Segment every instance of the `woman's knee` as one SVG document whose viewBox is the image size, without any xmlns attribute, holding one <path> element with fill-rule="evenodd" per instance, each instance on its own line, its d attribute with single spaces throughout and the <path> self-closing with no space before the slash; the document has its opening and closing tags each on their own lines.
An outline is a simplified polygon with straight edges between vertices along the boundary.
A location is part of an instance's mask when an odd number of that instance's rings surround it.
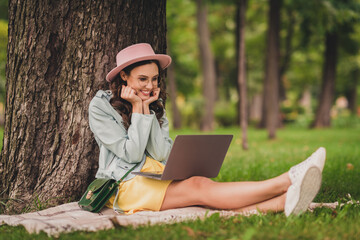
<svg viewBox="0 0 360 240">
<path fill-rule="evenodd" d="M 210 179 L 205 177 L 198 176 L 194 176 L 186 180 L 190 186 L 193 191 L 198 191 L 196 192 L 200 193 L 204 190 L 208 188 L 208 187 L 215 182 Z"/>
<path fill-rule="evenodd" d="M 195 176 L 185 180 L 179 181 L 175 181 L 170 184 L 166 192 L 164 200 L 161 209 L 163 210 L 172 208 L 188 206 L 197 205 L 204 205 L 206 202 L 206 192 L 209 188 L 210 184 L 214 183 L 212 180 L 204 177 Z"/>
<path fill-rule="evenodd" d="M 208 205 L 209 199 L 211 199 L 209 193 L 209 191 L 215 182 L 210 179 L 205 177 L 195 176 L 190 178 L 186 181 L 189 181 L 189 191 L 191 188 L 191 192 L 190 190 L 189 193 L 194 195 L 192 196 L 196 201 L 198 206 L 199 205 Z"/>
</svg>

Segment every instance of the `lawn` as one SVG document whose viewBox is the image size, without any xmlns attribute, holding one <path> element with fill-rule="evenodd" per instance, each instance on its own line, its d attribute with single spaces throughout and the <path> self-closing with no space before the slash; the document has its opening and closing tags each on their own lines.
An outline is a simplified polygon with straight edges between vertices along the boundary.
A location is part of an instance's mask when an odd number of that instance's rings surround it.
<svg viewBox="0 0 360 240">
<path fill-rule="evenodd" d="M 332 202 L 337 201 L 346 202 L 350 198 L 360 200 L 360 128 L 341 128 L 314 130 L 310 130 L 303 128 L 285 128 L 278 131 L 276 140 L 268 140 L 266 132 L 262 130 L 249 129 L 249 151 L 241 150 L 240 132 L 239 128 L 217 129 L 213 134 L 234 134 L 234 138 L 222 168 L 219 175 L 215 180 L 220 181 L 260 180 L 273 177 L 286 171 L 293 165 L 305 159 L 321 145 L 327 149 L 327 160 L 323 174 L 323 183 L 320 191 L 314 202 Z M 134 229 L 121 227 L 111 230 L 93 233 L 79 232 L 61 235 L 59 239 L 357 239 L 360 234 L 360 205 L 347 205 L 334 211 L 329 209 L 317 209 L 312 213 L 308 212 L 298 217 L 286 218 L 284 214 L 270 214 L 257 216 L 224 218 L 214 215 L 207 219 L 169 225 L 146 226 Z M 0 239 L 45 239 L 48 237 L 43 233 L 36 235 L 30 235 L 21 227 L 0 226 Z M 178 134 L 202 134 L 191 130 L 180 130 L 170 133 L 173 138 Z"/>
</svg>

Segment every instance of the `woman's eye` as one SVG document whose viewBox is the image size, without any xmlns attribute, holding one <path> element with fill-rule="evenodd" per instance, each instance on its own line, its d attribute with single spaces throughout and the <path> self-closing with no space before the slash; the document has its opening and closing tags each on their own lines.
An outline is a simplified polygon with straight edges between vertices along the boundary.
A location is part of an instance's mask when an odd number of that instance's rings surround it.
<svg viewBox="0 0 360 240">
<path fill-rule="evenodd" d="M 152 81 L 157 81 L 158 80 L 157 76 L 156 78 L 153 78 Z"/>
<path fill-rule="evenodd" d="M 146 81 L 148 79 L 144 78 L 140 78 L 140 81 Z"/>
</svg>

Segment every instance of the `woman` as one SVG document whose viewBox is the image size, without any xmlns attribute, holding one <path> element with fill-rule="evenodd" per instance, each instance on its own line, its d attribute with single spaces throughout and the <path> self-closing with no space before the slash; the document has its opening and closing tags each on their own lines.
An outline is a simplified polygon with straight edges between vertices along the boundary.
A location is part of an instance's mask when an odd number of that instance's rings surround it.
<svg viewBox="0 0 360 240">
<path fill-rule="evenodd" d="M 99 162 L 99 169 L 95 177 L 119 179 L 130 169 L 135 166 L 134 171 L 162 171 L 172 145 L 172 141 L 169 137 L 169 127 L 163 104 L 166 98 L 164 83 L 160 76 L 162 70 L 169 66 L 171 60 L 170 56 L 155 53 L 149 44 L 139 43 L 128 47 L 119 52 L 116 57 L 117 66 L 108 73 L 106 79 L 110 84 L 110 91 L 99 90 L 91 102 L 89 108 L 89 123 L 100 149 Z M 287 172 L 277 177 L 263 181 L 255 182 L 230 182 L 220 183 L 204 177 L 196 176 L 180 181 L 162 181 L 129 174 L 120 185 L 117 193 L 108 201 L 107 206 L 129 214 L 143 210 L 151 210 L 156 211 L 189 206 L 199 205 L 217 209 L 230 209 L 242 211 L 248 211 L 257 209 L 263 212 L 272 211 L 285 211 L 286 215 L 303 213 L 316 195 L 321 185 L 322 170 L 325 162 L 325 148 L 320 148 L 307 159 L 294 167 Z"/>
</svg>

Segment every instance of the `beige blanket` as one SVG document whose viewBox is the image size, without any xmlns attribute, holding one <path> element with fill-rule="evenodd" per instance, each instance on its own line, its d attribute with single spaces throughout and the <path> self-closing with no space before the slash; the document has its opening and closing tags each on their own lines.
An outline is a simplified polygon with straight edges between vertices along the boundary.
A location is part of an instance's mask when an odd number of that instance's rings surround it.
<svg viewBox="0 0 360 240">
<path fill-rule="evenodd" d="M 100 213 L 93 213 L 82 210 L 76 202 L 72 202 L 44 210 L 36 212 L 17 215 L 0 215 L 0 224 L 7 224 L 12 226 L 23 225 L 29 233 L 38 233 L 42 230 L 50 236 L 56 236 L 63 232 L 80 231 L 94 231 L 110 229 L 117 225 L 124 226 L 138 226 L 150 224 L 150 225 L 163 223 L 168 224 L 190 220 L 203 219 L 210 216 L 215 213 L 219 213 L 220 216 L 226 217 L 238 215 L 247 215 L 256 214 L 256 211 L 244 213 L 233 211 L 222 211 L 214 210 L 198 207 L 191 207 L 175 209 L 157 212 L 147 211 L 140 212 L 130 215 L 119 214 L 108 208 L 104 208 Z M 312 203 L 309 208 L 310 211 L 317 207 L 324 207 L 336 208 L 337 203 Z"/>
</svg>

